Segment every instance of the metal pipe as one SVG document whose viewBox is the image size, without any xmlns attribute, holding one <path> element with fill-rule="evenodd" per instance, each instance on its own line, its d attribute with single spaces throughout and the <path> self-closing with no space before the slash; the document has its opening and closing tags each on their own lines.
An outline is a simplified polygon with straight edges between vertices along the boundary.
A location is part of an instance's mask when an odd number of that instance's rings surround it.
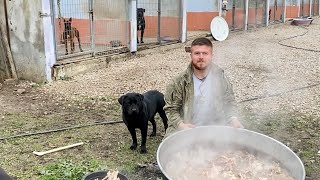
<svg viewBox="0 0 320 180">
<path fill-rule="evenodd" d="M 181 17 L 182 19 L 181 26 L 180 30 L 181 28 L 181 42 L 184 43 L 187 41 L 187 22 L 186 24 L 187 17 L 187 13 L 186 8 L 187 10 L 186 4 L 186 0 L 181 0 Z"/>
<path fill-rule="evenodd" d="M 312 5 L 312 0 L 309 0 L 309 16 L 312 17 L 312 9 L 313 3 Z"/>
<path fill-rule="evenodd" d="M 90 35 L 91 45 L 91 49 L 93 53 L 92 52 L 92 56 L 95 56 L 95 44 L 94 29 L 94 24 L 93 20 L 94 22 L 93 11 L 93 0 L 88 0 L 89 8 L 90 29 L 90 33 L 91 37 Z"/>
<path fill-rule="evenodd" d="M 50 13 L 51 15 L 53 31 L 53 36 L 54 36 L 53 38 L 55 42 L 54 43 L 54 52 L 55 58 L 56 56 L 55 63 L 58 59 L 57 46 L 56 36 L 57 38 L 56 26 L 56 21 L 55 17 L 56 17 L 55 11 L 54 4 L 55 1 L 50 1 L 50 4 L 51 8 L 50 6 L 51 13 Z"/>
<path fill-rule="evenodd" d="M 247 32 L 248 28 L 248 10 L 249 0 L 245 0 L 245 29 Z"/>
<path fill-rule="evenodd" d="M 265 10 L 266 16 L 265 15 L 266 19 L 266 23 L 265 21 L 267 27 L 269 24 L 269 17 L 270 19 L 269 14 L 270 4 L 269 0 L 265 1 L 267 2 L 266 5 L 266 12 Z"/>
<path fill-rule="evenodd" d="M 285 23 L 286 19 L 286 7 L 287 5 L 286 0 L 284 0 L 283 5 L 284 3 L 283 7 L 284 5 L 283 12 L 283 17 L 282 15 L 283 19 L 283 23 Z"/>
<path fill-rule="evenodd" d="M 161 31 L 160 33 L 161 30 L 161 26 L 160 28 L 161 24 L 161 20 L 160 22 L 161 18 L 161 0 L 158 0 L 158 31 L 157 40 L 160 45 L 161 43 L 161 33 L 160 35 Z"/>
</svg>

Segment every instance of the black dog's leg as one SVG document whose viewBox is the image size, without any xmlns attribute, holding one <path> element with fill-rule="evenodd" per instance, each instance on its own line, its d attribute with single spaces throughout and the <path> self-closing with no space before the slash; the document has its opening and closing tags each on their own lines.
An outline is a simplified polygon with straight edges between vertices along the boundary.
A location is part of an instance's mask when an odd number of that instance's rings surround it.
<svg viewBox="0 0 320 180">
<path fill-rule="evenodd" d="M 132 137 L 132 145 L 130 147 L 131 150 L 135 150 L 137 147 L 137 143 L 136 132 L 134 128 L 129 128 L 131 129 L 128 128 Z"/>
<path fill-rule="evenodd" d="M 141 41 L 139 42 L 144 43 L 143 38 L 144 34 L 144 30 L 141 30 Z"/>
<path fill-rule="evenodd" d="M 156 123 L 154 118 L 153 118 L 149 121 L 151 122 L 153 127 L 153 131 L 150 135 L 152 138 L 152 136 L 156 136 Z"/>
<path fill-rule="evenodd" d="M 160 116 L 163 121 L 164 126 L 165 130 L 166 131 L 168 127 L 168 119 L 166 115 L 164 110 L 162 109 L 161 108 L 158 112 Z"/>
<path fill-rule="evenodd" d="M 141 145 L 141 149 L 140 153 L 143 154 L 147 153 L 146 146 L 147 131 L 147 124 L 145 127 L 141 128 L 141 136 L 142 140 Z"/>
</svg>

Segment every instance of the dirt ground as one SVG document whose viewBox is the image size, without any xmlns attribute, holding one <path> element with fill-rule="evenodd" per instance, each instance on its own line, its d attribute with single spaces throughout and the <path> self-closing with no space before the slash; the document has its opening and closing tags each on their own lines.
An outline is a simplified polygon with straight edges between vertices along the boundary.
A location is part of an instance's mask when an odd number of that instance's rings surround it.
<svg viewBox="0 0 320 180">
<path fill-rule="evenodd" d="M 170 79 L 186 68 L 190 56 L 183 51 L 186 44 L 174 44 L 141 52 L 135 57 L 126 60 L 111 63 L 108 68 L 94 70 L 85 74 L 41 85 L 26 81 L 4 84 L 0 88 L 0 166 L 17 179 L 59 179 L 55 172 L 64 174 L 65 179 L 77 179 L 67 175 L 71 172 L 80 174 L 99 169 L 116 169 L 125 174 L 131 179 L 161 179 L 162 175 L 156 164 L 156 150 L 164 134 L 164 130 L 159 120 L 158 136 L 154 138 L 149 138 L 147 143 L 148 155 L 142 155 L 137 151 L 129 151 L 130 137 L 124 123 L 116 123 L 108 124 L 108 122 L 121 121 L 121 110 L 117 100 L 120 95 L 130 91 L 143 92 L 150 89 L 157 89 L 165 93 L 165 88 Z M 313 180 L 320 179 L 320 68 L 319 19 L 315 19 L 312 26 L 304 28 L 288 25 L 279 25 L 262 28 L 247 32 L 232 33 L 225 42 L 214 42 L 215 54 L 215 60 L 218 65 L 224 68 L 234 87 L 235 95 L 239 105 L 239 114 L 246 128 L 268 135 L 282 142 L 294 151 L 302 160 L 306 168 L 307 178 Z M 42 151 L 83 141 L 83 146 L 54 153 L 39 157 L 31 153 L 35 151 Z M 12 137 L 16 135 L 43 132 L 52 130 L 58 131 L 20 137 Z M 291 48 L 280 45 L 280 41 L 296 48 Z M 60 130 L 67 127 L 74 127 L 67 130 Z M 97 126 L 92 123 L 103 123 Z M 297 36 L 307 32 L 304 36 Z M 294 36 L 297 38 L 287 39 Z"/>
</svg>

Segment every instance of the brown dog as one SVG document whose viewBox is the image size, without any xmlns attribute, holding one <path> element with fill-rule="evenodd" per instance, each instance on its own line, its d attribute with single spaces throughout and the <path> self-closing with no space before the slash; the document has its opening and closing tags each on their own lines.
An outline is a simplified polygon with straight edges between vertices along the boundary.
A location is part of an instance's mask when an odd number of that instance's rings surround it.
<svg viewBox="0 0 320 180">
<path fill-rule="evenodd" d="M 80 40 L 80 38 L 79 31 L 74 27 L 71 26 L 72 20 L 71 16 L 69 20 L 64 19 L 64 25 L 65 27 L 63 35 L 64 42 L 66 50 L 66 55 L 68 54 L 68 50 L 67 43 L 69 39 L 70 41 L 71 51 L 71 55 L 74 52 L 75 48 L 74 41 L 74 37 L 77 37 L 79 45 L 79 48 L 82 53 L 83 51 L 81 47 Z"/>
</svg>

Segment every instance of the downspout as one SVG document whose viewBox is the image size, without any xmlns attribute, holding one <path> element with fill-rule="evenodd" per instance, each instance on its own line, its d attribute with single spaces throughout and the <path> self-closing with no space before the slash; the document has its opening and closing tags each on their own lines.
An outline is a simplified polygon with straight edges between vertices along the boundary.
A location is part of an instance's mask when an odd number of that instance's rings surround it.
<svg viewBox="0 0 320 180">
<path fill-rule="evenodd" d="M 10 38 L 9 29 L 8 16 L 7 11 L 7 7 L 6 0 L 4 0 L 4 8 L 5 16 L 6 30 L 7 38 L 9 46 L 10 50 L 11 48 Z"/>
</svg>

